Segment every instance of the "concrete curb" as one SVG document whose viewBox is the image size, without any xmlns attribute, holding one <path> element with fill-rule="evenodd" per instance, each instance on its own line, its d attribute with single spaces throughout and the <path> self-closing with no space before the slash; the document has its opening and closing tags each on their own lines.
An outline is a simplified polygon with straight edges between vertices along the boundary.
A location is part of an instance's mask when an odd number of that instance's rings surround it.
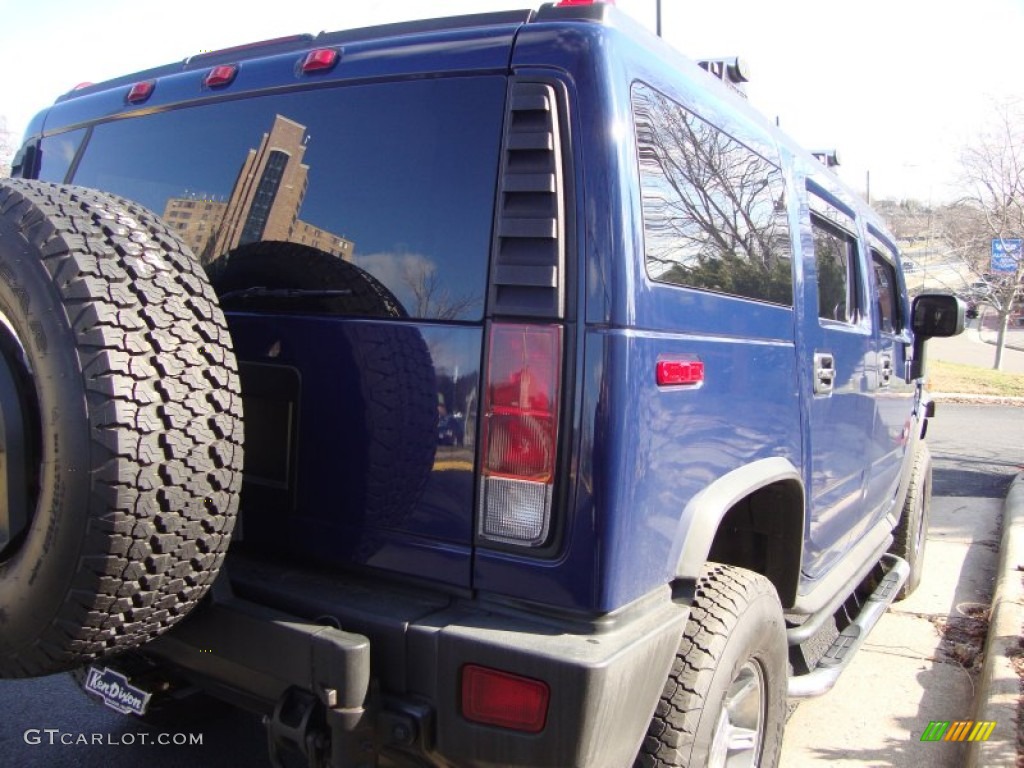
<svg viewBox="0 0 1024 768">
<path fill-rule="evenodd" d="M 968 742 L 966 765 L 970 768 L 985 766 L 1007 766 L 1011 768 L 1017 764 L 1018 707 L 1021 696 L 1021 681 L 1011 662 L 1010 654 L 1020 652 L 1024 622 L 1024 528 L 1024 474 L 1020 474 L 1012 483 L 1004 504 L 1004 526 L 984 660 L 975 701 L 975 721 L 996 721 L 995 731 L 987 742 Z"/>
<path fill-rule="evenodd" d="M 953 393 L 933 392 L 929 391 L 928 395 L 937 402 L 954 402 L 958 403 L 1003 405 L 1024 406 L 1024 397 L 1014 396 L 986 395 L 959 393 Z"/>
</svg>

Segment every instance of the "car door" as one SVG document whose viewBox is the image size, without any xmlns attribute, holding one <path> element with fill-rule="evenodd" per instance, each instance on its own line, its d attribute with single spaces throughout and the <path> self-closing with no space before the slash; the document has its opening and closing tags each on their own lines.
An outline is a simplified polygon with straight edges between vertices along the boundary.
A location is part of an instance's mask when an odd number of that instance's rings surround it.
<svg viewBox="0 0 1024 768">
<path fill-rule="evenodd" d="M 805 321 L 804 364 L 811 366 L 812 391 L 808 399 L 808 435 L 810 464 L 809 533 L 804 559 L 804 574 L 811 579 L 818 577 L 842 555 L 863 520 L 865 493 L 870 474 L 875 415 L 874 396 L 878 379 L 875 370 L 875 341 L 872 330 L 872 319 L 866 297 L 867 282 L 862 245 L 852 210 L 818 184 L 808 181 L 808 206 L 801 239 L 804 251 L 805 287 Z"/>
<path fill-rule="evenodd" d="M 907 363 L 912 341 L 908 327 L 906 289 L 898 267 L 897 248 L 875 228 L 868 227 L 872 307 L 876 331 L 875 340 L 877 351 L 875 370 L 878 380 L 876 399 L 876 417 L 873 430 L 871 466 L 866 503 L 871 518 L 865 521 L 864 529 L 890 511 L 895 502 L 905 453 L 908 447 L 915 400 L 915 388 L 908 380 Z"/>
</svg>

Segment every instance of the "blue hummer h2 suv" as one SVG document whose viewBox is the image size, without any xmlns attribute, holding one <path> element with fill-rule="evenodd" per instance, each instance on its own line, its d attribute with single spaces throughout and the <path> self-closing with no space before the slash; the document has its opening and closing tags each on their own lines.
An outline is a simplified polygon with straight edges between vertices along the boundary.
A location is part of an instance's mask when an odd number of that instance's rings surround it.
<svg viewBox="0 0 1024 768">
<path fill-rule="evenodd" d="M 572 1 L 527 10 L 292 37 L 216 52 L 71 92 L 35 118 L 0 197 L 0 404 L 5 496 L 0 513 L 0 674 L 17 678 L 74 669 L 83 688 L 144 719 L 168 716 L 213 698 L 263 714 L 274 764 L 499 766 L 776 765 L 789 698 L 827 692 L 886 606 L 919 582 L 932 471 L 924 437 L 933 406 L 922 392 L 925 339 L 961 331 L 964 307 L 952 296 L 908 297 L 897 249 L 883 222 L 828 169 L 752 110 L 737 90 L 734 62 L 690 62 L 606 3 Z"/>
</svg>

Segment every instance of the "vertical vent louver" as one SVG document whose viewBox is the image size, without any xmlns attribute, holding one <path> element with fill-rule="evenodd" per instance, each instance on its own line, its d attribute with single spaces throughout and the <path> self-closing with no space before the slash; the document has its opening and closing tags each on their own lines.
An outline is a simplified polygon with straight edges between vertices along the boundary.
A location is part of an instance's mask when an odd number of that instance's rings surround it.
<svg viewBox="0 0 1024 768">
<path fill-rule="evenodd" d="M 517 315 L 561 320 L 564 312 L 564 209 L 561 146 L 557 92 L 551 84 L 513 80 L 510 90 L 499 187 L 498 216 L 493 249 L 490 309 L 492 315 Z"/>
</svg>

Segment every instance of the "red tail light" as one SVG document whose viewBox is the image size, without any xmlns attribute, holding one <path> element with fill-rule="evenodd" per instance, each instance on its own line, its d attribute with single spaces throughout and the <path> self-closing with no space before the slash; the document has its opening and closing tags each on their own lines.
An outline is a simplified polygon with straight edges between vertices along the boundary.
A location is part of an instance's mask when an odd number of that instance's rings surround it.
<svg viewBox="0 0 1024 768">
<path fill-rule="evenodd" d="M 541 681 L 474 665 L 465 665 L 462 674 L 462 711 L 465 718 L 471 721 L 508 728 L 529 733 L 537 733 L 544 730 L 550 693 L 548 685 Z"/>
<path fill-rule="evenodd" d="M 479 531 L 483 537 L 502 542 L 538 546 L 545 542 L 549 528 L 557 445 L 561 371 L 561 330 L 559 326 L 495 323 L 491 329 L 483 423 L 482 485 L 480 497 Z"/>
</svg>

